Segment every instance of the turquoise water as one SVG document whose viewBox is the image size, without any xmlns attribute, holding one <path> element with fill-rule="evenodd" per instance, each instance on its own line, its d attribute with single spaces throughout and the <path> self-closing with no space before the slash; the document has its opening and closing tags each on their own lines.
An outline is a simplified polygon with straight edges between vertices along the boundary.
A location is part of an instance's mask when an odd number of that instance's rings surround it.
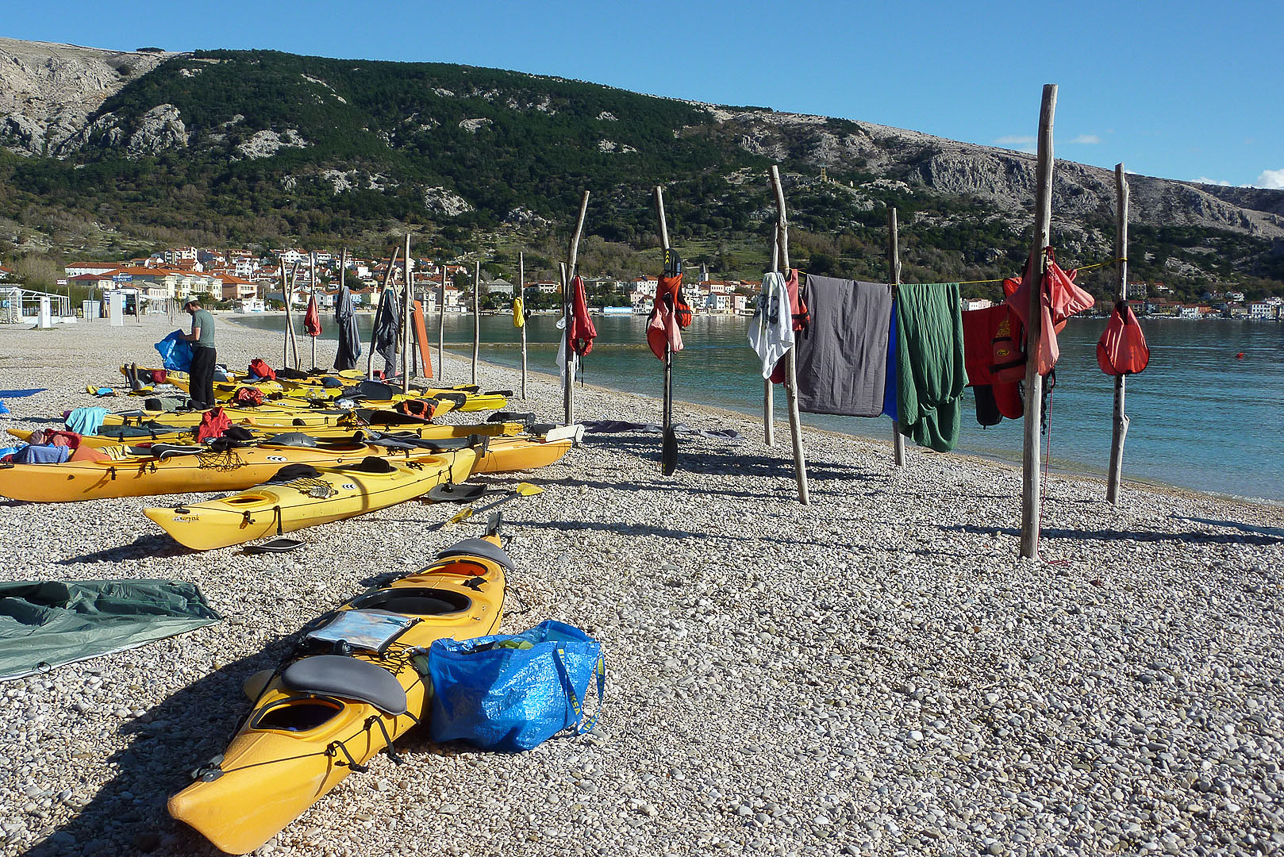
<svg viewBox="0 0 1284 857">
<path fill-rule="evenodd" d="M 1127 411 L 1131 419 L 1124 459 L 1125 477 L 1230 495 L 1284 501 L 1284 459 L 1278 437 L 1284 422 L 1284 326 L 1269 322 L 1165 320 L 1141 321 L 1153 354 L 1147 371 L 1127 381 Z M 1109 463 L 1113 382 L 1096 367 L 1095 348 L 1106 319 L 1072 319 L 1059 338 L 1062 352 L 1050 413 L 1052 468 L 1103 475 Z M 693 402 L 761 415 L 762 381 L 745 337 L 747 318 L 698 316 L 684 335 L 685 348 L 674 360 L 675 419 L 681 419 L 681 402 Z M 663 367 L 644 344 L 644 319 L 639 317 L 595 317 L 599 336 L 582 374 L 588 383 L 660 397 L 662 393 Z M 959 451 L 1019 462 L 1022 444 L 1022 423 L 1007 421 L 988 430 L 976 424 L 969 390 Z M 520 367 L 520 335 L 507 316 L 482 317 L 482 360 Z M 555 373 L 556 318 L 538 315 L 528 325 L 529 368 L 534 372 Z M 890 421 L 803 414 L 804 422 L 825 429 L 890 440 Z M 446 347 L 457 353 L 471 354 L 472 318 L 454 314 L 446 319 Z M 281 329 L 284 319 L 276 315 L 245 319 L 252 326 Z M 368 345 L 371 316 L 358 317 Z M 777 387 L 777 417 L 784 418 L 784 397 Z M 322 337 L 335 338 L 334 327 L 328 318 Z M 436 317 L 430 320 L 430 340 L 436 341 Z M 612 414 L 585 414 L 584 419 L 613 418 Z"/>
</svg>

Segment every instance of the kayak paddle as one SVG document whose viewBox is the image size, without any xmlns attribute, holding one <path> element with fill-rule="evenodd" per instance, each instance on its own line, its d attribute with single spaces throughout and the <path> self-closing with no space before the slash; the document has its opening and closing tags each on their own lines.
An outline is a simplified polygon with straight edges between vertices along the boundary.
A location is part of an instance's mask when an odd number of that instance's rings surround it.
<svg viewBox="0 0 1284 857">
<path fill-rule="evenodd" d="M 487 511 L 517 498 L 525 496 L 532 496 L 543 492 L 543 488 L 535 484 L 523 482 L 518 484 L 510 495 L 501 499 L 477 508 L 470 506 L 465 507 L 448 519 L 446 523 L 451 524 L 462 522 L 477 513 Z"/>
</svg>

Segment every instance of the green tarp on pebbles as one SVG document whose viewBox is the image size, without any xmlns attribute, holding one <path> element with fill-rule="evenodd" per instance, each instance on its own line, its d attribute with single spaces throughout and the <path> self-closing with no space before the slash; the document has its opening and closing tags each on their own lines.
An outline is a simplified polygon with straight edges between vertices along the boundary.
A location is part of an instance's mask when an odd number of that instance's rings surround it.
<svg viewBox="0 0 1284 857">
<path fill-rule="evenodd" d="M 110 580 L 102 581 L 31 581 L 0 583 L 0 681 L 22 677 L 57 666 L 131 648 L 218 622 L 222 617 L 208 605 L 195 584 L 165 580 Z"/>
</svg>

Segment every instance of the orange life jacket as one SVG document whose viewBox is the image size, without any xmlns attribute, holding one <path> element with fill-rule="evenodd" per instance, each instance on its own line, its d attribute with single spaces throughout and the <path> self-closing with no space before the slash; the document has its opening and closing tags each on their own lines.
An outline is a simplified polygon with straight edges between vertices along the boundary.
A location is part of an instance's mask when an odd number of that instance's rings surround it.
<svg viewBox="0 0 1284 857">
<path fill-rule="evenodd" d="M 593 340 L 597 334 L 588 312 L 586 293 L 582 278 L 577 276 L 572 280 L 571 315 L 568 325 L 568 342 L 575 353 L 582 357 L 591 352 Z"/>
<path fill-rule="evenodd" d="M 261 358 L 254 358 L 249 365 L 249 372 L 264 380 L 276 380 L 276 374 L 272 368 Z"/>
<path fill-rule="evenodd" d="M 433 416 L 437 405 L 436 401 L 427 399 L 402 400 L 394 405 L 394 410 L 403 414 L 425 420 L 430 420 Z"/>
<path fill-rule="evenodd" d="M 1109 322 L 1097 345 L 1097 358 L 1100 367 L 1105 374 L 1113 376 L 1134 374 L 1143 371 L 1148 364 L 1150 352 L 1143 333 L 1128 302 L 1120 301 L 1116 305 Z"/>
<path fill-rule="evenodd" d="M 1073 283 L 1078 271 L 1064 272 L 1056 263 L 1052 248 L 1048 246 L 1045 250 L 1049 257 L 1045 273 L 1038 285 L 1041 299 L 1041 333 L 1037 362 L 1039 375 L 1046 375 L 1053 369 L 1059 357 L 1059 347 L 1055 334 L 1063 329 L 1069 316 L 1093 307 L 1096 299 Z M 1030 290 L 1033 286 L 1033 257 L 1031 257 L 1020 280 L 1009 278 L 1003 284 L 1007 305 L 1011 307 L 1025 327 L 1029 327 Z"/>
</svg>

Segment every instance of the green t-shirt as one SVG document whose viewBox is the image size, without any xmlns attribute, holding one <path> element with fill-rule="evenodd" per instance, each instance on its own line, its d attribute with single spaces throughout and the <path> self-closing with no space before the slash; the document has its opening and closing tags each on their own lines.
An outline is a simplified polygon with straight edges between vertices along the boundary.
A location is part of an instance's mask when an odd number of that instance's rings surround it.
<svg viewBox="0 0 1284 857">
<path fill-rule="evenodd" d="M 199 309 L 193 315 L 192 331 L 199 327 L 200 331 L 199 338 L 193 342 L 193 346 L 214 348 L 214 322 L 211 314 L 206 309 Z"/>
</svg>

